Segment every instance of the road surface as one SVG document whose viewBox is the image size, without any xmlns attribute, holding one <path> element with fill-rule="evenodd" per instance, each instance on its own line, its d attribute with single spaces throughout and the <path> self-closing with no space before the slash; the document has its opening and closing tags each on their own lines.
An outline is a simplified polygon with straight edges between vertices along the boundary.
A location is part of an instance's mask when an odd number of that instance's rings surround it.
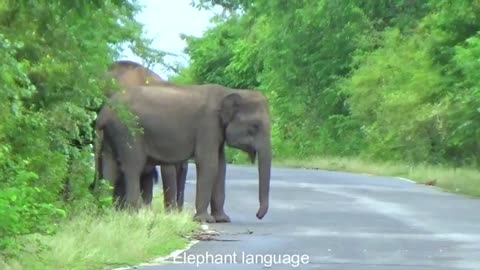
<svg viewBox="0 0 480 270">
<path fill-rule="evenodd" d="M 360 174 L 314 170 L 278 168 L 272 169 L 270 208 L 263 221 L 255 218 L 258 205 L 257 171 L 255 167 L 228 165 L 227 172 L 226 210 L 233 222 L 229 224 L 208 225 L 220 233 L 214 241 L 201 241 L 191 248 L 160 265 L 149 265 L 137 268 L 143 270 L 230 269 L 267 269 L 396 270 L 402 269 L 417 270 L 434 270 L 480 269 L 480 199 L 450 194 L 431 187 L 417 184 L 395 178 L 377 177 Z M 195 166 L 189 166 L 186 202 L 192 207 L 194 200 L 195 180 Z"/>
</svg>

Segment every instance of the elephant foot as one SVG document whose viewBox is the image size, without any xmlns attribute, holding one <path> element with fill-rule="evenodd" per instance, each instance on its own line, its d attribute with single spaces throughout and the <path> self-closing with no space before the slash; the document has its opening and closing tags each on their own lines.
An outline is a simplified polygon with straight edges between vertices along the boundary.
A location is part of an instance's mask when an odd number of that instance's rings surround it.
<svg viewBox="0 0 480 270">
<path fill-rule="evenodd" d="M 204 214 L 195 214 L 193 218 L 194 221 L 202 223 L 215 223 L 216 221 L 214 217 L 207 213 L 202 213 Z"/>
<path fill-rule="evenodd" d="M 216 213 L 212 213 L 213 216 L 217 224 L 218 223 L 229 223 L 231 222 L 230 218 L 226 213 L 222 211 L 223 212 Z"/>
<path fill-rule="evenodd" d="M 173 206 L 166 206 L 165 208 L 164 206 L 165 213 L 170 213 L 168 214 L 172 213 L 176 213 L 176 208 Z"/>
</svg>

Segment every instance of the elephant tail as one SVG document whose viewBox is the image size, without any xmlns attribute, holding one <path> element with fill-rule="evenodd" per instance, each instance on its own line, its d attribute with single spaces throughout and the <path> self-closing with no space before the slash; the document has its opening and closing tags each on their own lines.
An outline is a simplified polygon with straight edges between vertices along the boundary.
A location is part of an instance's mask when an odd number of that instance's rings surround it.
<svg viewBox="0 0 480 270">
<path fill-rule="evenodd" d="M 94 179 L 93 183 L 90 184 L 89 189 L 92 192 L 96 192 L 98 189 L 99 182 L 103 177 L 102 173 L 103 163 L 102 155 L 104 146 L 104 133 L 103 129 L 97 129 L 95 133 L 94 151 L 95 163 L 95 172 Z"/>
</svg>

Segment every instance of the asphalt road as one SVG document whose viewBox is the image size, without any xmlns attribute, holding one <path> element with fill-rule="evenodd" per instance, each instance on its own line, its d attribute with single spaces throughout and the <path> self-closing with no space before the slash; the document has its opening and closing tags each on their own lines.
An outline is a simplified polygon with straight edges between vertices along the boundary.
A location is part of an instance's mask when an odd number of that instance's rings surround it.
<svg viewBox="0 0 480 270">
<path fill-rule="evenodd" d="M 202 241 L 162 265 L 137 267 L 143 270 L 228 269 L 263 269 L 396 270 L 403 269 L 416 270 L 433 269 L 437 270 L 480 269 L 480 200 L 463 196 L 450 194 L 431 187 L 417 184 L 395 178 L 379 177 L 357 174 L 311 170 L 274 168 L 272 172 L 270 210 L 262 221 L 255 218 L 258 205 L 257 171 L 255 167 L 229 166 L 227 170 L 227 189 L 226 210 L 233 222 L 229 224 L 208 225 L 220 233 L 214 241 Z M 186 201 L 191 207 L 194 201 L 195 181 L 195 168 L 191 166 L 188 173 L 188 180 Z"/>
</svg>

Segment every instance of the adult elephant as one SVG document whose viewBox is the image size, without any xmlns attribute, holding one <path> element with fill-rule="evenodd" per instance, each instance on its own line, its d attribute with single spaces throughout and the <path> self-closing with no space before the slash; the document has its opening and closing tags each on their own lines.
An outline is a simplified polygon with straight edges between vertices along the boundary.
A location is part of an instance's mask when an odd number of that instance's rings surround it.
<svg viewBox="0 0 480 270">
<path fill-rule="evenodd" d="M 256 215 L 261 220 L 268 211 L 268 205 L 271 161 L 270 119 L 267 99 L 259 91 L 232 89 L 215 84 L 184 86 L 169 84 L 159 86 L 146 86 L 130 87 L 128 91 L 113 94 L 109 104 L 123 104 L 137 117 L 139 127 L 143 129 L 142 133 L 133 134 L 121 120 L 110 105 L 104 106 L 97 117 L 96 131 L 102 144 L 109 144 L 118 165 L 124 173 L 123 177 L 126 184 L 126 203 L 131 207 L 140 207 L 140 194 L 139 177 L 145 169 L 156 165 L 175 164 L 191 158 L 195 160 L 197 171 L 197 178 L 194 220 L 202 222 L 231 222 L 224 210 L 225 190 L 225 144 L 248 153 L 253 164 L 258 154 L 259 188 L 260 207 Z M 208 212 L 209 203 L 211 207 L 211 215 Z"/>
<path fill-rule="evenodd" d="M 107 74 L 107 79 L 115 79 L 119 87 L 125 90 L 131 89 L 130 86 L 148 85 L 162 85 L 166 83 L 158 74 L 136 62 L 127 60 L 121 60 L 113 63 L 109 68 Z M 176 164 L 161 166 L 161 174 L 164 196 L 164 204 L 167 209 L 176 206 L 180 211 L 183 207 L 184 199 L 183 193 L 188 169 L 188 161 L 184 161 Z M 100 164 L 94 181 L 90 186 L 90 190 L 95 190 L 98 184 L 98 180 L 104 178 L 108 179 L 114 188 L 113 195 L 113 200 L 121 205 L 125 198 L 125 184 L 121 179 L 121 172 L 117 170 L 116 162 L 113 157 L 112 150 L 107 143 L 103 148 L 101 152 L 105 164 Z M 153 192 L 153 183 L 158 181 L 158 174 L 155 167 L 149 167 L 144 170 L 140 178 L 140 184 L 142 197 L 145 204 L 151 204 Z M 112 96 L 116 91 L 108 91 L 106 96 Z"/>
</svg>

